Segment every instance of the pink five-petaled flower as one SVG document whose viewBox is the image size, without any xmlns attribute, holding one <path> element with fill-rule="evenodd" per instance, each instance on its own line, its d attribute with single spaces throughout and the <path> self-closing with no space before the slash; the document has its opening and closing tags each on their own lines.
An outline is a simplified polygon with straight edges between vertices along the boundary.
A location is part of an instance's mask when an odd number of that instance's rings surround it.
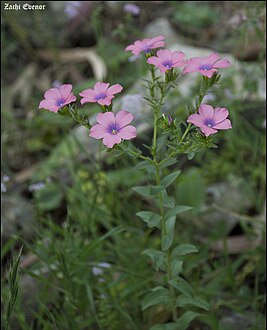
<svg viewBox="0 0 267 330">
<path fill-rule="evenodd" d="M 208 56 L 204 57 L 195 57 L 190 59 L 186 62 L 186 66 L 183 71 L 184 74 L 194 72 L 199 72 L 204 76 L 210 78 L 212 77 L 214 73 L 218 71 L 217 69 L 220 68 L 224 68 L 228 67 L 231 63 L 226 59 L 220 59 L 219 55 L 215 53 L 213 53 Z"/>
<path fill-rule="evenodd" d="M 81 100 L 81 104 L 90 103 L 97 103 L 103 106 L 108 106 L 111 104 L 113 97 L 114 99 L 114 94 L 120 93 L 121 92 L 123 88 L 120 84 L 116 84 L 112 86 L 108 83 L 97 82 L 94 87 L 93 89 L 87 89 L 81 92 L 79 95 L 83 97 Z"/>
<path fill-rule="evenodd" d="M 164 47 L 165 44 L 163 36 L 160 36 L 150 39 L 147 38 L 142 40 L 138 40 L 133 44 L 128 46 L 125 50 L 128 51 L 133 51 L 131 52 L 135 55 L 141 54 L 139 53 L 143 52 L 146 54 L 150 53 L 152 49 Z"/>
<path fill-rule="evenodd" d="M 218 132 L 218 130 L 225 129 L 231 129 L 232 127 L 231 122 L 229 119 L 225 119 L 229 116 L 229 111 L 225 108 L 215 108 L 215 109 L 211 106 L 206 104 L 202 104 L 199 108 L 199 114 L 191 114 L 187 120 L 187 122 L 193 123 L 196 126 L 200 127 L 200 130 L 204 133 L 205 137 Z"/>
<path fill-rule="evenodd" d="M 120 143 L 122 139 L 129 140 L 136 137 L 136 129 L 134 126 L 128 125 L 133 119 L 133 115 L 127 111 L 122 110 L 115 114 L 112 112 L 99 113 L 96 118 L 97 124 L 91 128 L 89 136 L 90 136 L 96 139 L 103 139 L 103 143 L 106 147 L 111 148 L 116 144 Z"/>
<path fill-rule="evenodd" d="M 66 105 L 76 101 L 76 97 L 73 95 L 72 90 L 72 85 L 70 84 L 63 84 L 61 86 L 47 90 L 44 95 L 45 99 L 40 102 L 39 107 L 39 108 L 43 108 L 56 113 L 58 112 L 58 110 Z"/>
<path fill-rule="evenodd" d="M 164 72 L 173 68 L 177 67 L 181 67 L 185 65 L 185 63 L 184 59 L 185 55 L 183 52 L 177 51 L 172 52 L 171 50 L 161 50 L 157 51 L 157 56 L 153 56 L 149 58 L 148 57 L 147 63 L 154 65 L 159 68 L 160 72 Z"/>
</svg>

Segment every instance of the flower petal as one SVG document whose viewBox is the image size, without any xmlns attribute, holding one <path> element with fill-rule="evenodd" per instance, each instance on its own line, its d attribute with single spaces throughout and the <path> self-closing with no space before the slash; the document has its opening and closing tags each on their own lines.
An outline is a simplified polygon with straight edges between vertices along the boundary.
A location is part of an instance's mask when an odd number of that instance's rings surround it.
<svg viewBox="0 0 267 330">
<path fill-rule="evenodd" d="M 136 137 L 137 133 L 136 132 L 136 128 L 133 126 L 130 125 L 123 127 L 118 131 L 117 135 L 121 138 L 127 140 L 129 140 Z"/>
<path fill-rule="evenodd" d="M 228 117 L 229 113 L 229 111 L 225 108 L 215 108 L 214 112 L 214 116 L 213 118 L 215 122 L 215 123 L 219 123 Z"/>
<path fill-rule="evenodd" d="M 164 36 L 160 36 L 162 35 L 155 37 L 150 40 L 151 43 L 156 43 L 162 41 L 164 41 Z"/>
<path fill-rule="evenodd" d="M 161 61 L 162 62 L 167 61 L 171 61 L 172 53 L 172 51 L 167 49 L 163 49 L 165 50 L 158 50 L 157 52 L 157 56 Z"/>
<path fill-rule="evenodd" d="M 97 118 L 96 116 L 96 121 L 100 124 L 105 125 L 103 126 L 108 127 L 110 125 L 115 125 L 115 117 L 113 112 L 106 112 L 104 113 L 98 113 Z"/>
<path fill-rule="evenodd" d="M 154 56 L 153 56 L 149 58 L 148 57 L 147 63 L 150 64 L 157 66 L 161 64 L 162 64 L 162 62 L 158 57 Z"/>
<path fill-rule="evenodd" d="M 94 125 L 90 130 L 90 132 L 89 136 L 94 138 L 96 139 L 100 139 L 104 137 L 108 132 L 107 133 L 107 128 L 105 126 L 98 124 Z"/>
<path fill-rule="evenodd" d="M 109 134 L 109 133 L 105 135 L 103 139 L 103 143 L 106 147 L 111 148 L 115 145 L 113 144 L 117 144 L 121 142 L 121 138 L 118 135 L 114 134 Z"/>
<path fill-rule="evenodd" d="M 106 96 L 105 98 L 97 100 L 97 103 L 101 105 L 104 105 L 109 106 L 111 104 L 112 100 L 114 97 L 113 95 L 109 95 L 111 96 Z"/>
<path fill-rule="evenodd" d="M 220 60 L 214 63 L 213 66 L 215 68 L 225 68 L 231 65 L 230 61 L 226 59 L 221 59 L 223 60 Z"/>
<path fill-rule="evenodd" d="M 115 117 L 116 125 L 119 129 L 127 125 L 132 121 L 134 117 L 133 116 L 130 112 L 123 110 L 122 110 L 118 112 Z"/>
<path fill-rule="evenodd" d="M 51 100 L 57 100 L 61 99 L 61 96 L 59 88 L 52 88 L 48 90 L 47 90 L 44 95 L 45 98 Z"/>
<path fill-rule="evenodd" d="M 198 114 L 192 114 L 192 116 L 191 114 L 187 120 L 187 122 L 189 122 L 199 127 L 202 126 L 204 121 L 202 116 Z"/>
<path fill-rule="evenodd" d="M 58 113 L 59 108 L 56 104 L 56 101 L 55 100 L 51 100 L 45 99 L 40 102 L 39 107 L 40 108 L 46 109 L 56 113 L 57 111 Z"/>
<path fill-rule="evenodd" d="M 212 127 L 215 129 L 231 129 L 232 127 L 231 121 L 228 119 L 226 119 L 222 121 L 214 126 Z"/>
<path fill-rule="evenodd" d="M 214 110 L 212 106 L 205 104 L 201 104 L 199 108 L 199 114 L 203 117 L 201 118 L 209 119 L 213 119 L 214 117 Z"/>
<path fill-rule="evenodd" d="M 91 89 L 87 89 L 83 91 L 80 93 L 79 94 L 80 96 L 88 98 L 92 98 L 96 95 L 95 94 L 94 90 L 90 88 Z"/>
<path fill-rule="evenodd" d="M 187 62 L 188 65 L 194 65 L 198 66 L 202 64 L 203 62 L 204 60 L 205 62 L 206 57 L 192 57 L 194 58 L 190 58 Z"/>
<path fill-rule="evenodd" d="M 208 136 L 214 134 L 218 132 L 217 130 L 212 128 L 205 125 L 204 125 L 200 127 L 200 130 L 205 134 L 203 135 Z"/>
<path fill-rule="evenodd" d="M 210 78 L 212 77 L 215 72 L 217 72 L 217 70 L 215 69 L 212 69 L 208 70 L 199 70 L 202 75 L 207 77 Z"/>
<path fill-rule="evenodd" d="M 210 55 L 206 57 L 206 62 L 208 65 L 208 63 L 212 65 L 221 58 L 220 57 L 217 53 L 214 53 L 210 54 Z"/>
<path fill-rule="evenodd" d="M 185 63 L 184 60 L 185 54 L 182 52 L 178 51 L 174 51 L 172 54 L 172 55 L 171 59 L 174 64 L 182 62 L 184 66 Z"/>
<path fill-rule="evenodd" d="M 76 97 L 72 94 L 74 93 L 69 94 L 69 95 L 65 101 L 63 105 L 67 105 L 68 104 L 76 101 Z"/>
<path fill-rule="evenodd" d="M 116 94 L 121 92 L 123 88 L 120 84 L 116 84 L 108 88 L 106 93 L 108 94 L 106 95 L 111 95 Z"/>
<path fill-rule="evenodd" d="M 97 82 L 94 87 L 94 88 L 95 95 L 101 94 L 105 94 L 109 86 L 109 83 L 107 83 Z"/>
<path fill-rule="evenodd" d="M 61 95 L 62 100 L 63 99 L 67 99 L 70 94 L 72 90 L 72 85 L 70 84 L 64 84 L 59 87 L 59 91 Z"/>
<path fill-rule="evenodd" d="M 185 74 L 199 71 L 199 69 L 197 65 L 188 65 L 190 66 L 186 66 L 183 70 L 183 74 Z"/>
</svg>

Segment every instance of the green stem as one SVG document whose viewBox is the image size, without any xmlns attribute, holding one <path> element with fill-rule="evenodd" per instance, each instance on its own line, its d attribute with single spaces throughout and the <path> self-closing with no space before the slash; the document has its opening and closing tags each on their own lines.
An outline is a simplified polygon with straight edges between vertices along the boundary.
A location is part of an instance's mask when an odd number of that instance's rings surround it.
<svg viewBox="0 0 267 330">
<path fill-rule="evenodd" d="M 161 95 L 160 100 L 158 104 L 154 109 L 154 126 L 152 146 L 152 156 L 154 167 L 155 167 L 156 185 L 160 185 L 161 179 L 160 168 L 157 157 L 157 135 L 158 131 L 157 122 L 160 111 L 166 92 L 166 88 L 161 88 Z M 161 242 L 163 242 L 163 238 L 166 236 L 167 232 L 165 215 L 163 203 L 163 193 L 159 192 L 157 196 L 158 206 L 160 212 L 161 220 Z M 170 248 L 166 251 L 167 253 L 167 277 L 168 283 L 172 279 L 171 260 L 171 253 Z M 170 293 L 175 301 L 176 296 L 173 288 L 169 283 L 168 285 Z M 173 315 L 173 319 L 176 323 L 177 317 L 176 308 L 174 306 L 172 311 Z M 154 82 L 155 76 L 152 75 L 153 83 L 149 93 L 154 95 L 154 89 L 152 93 L 153 85 L 154 87 Z"/>
<path fill-rule="evenodd" d="M 208 90 L 208 87 L 205 87 L 203 92 L 198 95 L 198 98 L 195 109 L 195 112 L 196 114 L 202 102 L 204 97 L 206 94 Z M 182 143 L 185 139 L 185 138 L 190 130 L 190 129 L 192 125 L 192 123 L 189 123 L 189 124 L 186 129 L 180 141 Z M 205 83 L 205 77 L 203 77 L 204 81 L 204 85 Z"/>
</svg>

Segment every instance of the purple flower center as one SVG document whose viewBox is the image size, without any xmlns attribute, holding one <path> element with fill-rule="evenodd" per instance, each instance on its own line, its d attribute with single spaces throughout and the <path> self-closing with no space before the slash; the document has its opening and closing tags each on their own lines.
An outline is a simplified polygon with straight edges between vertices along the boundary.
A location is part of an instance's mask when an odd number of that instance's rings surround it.
<svg viewBox="0 0 267 330">
<path fill-rule="evenodd" d="M 66 100 L 62 98 L 58 100 L 57 100 L 56 104 L 58 107 L 62 107 L 64 104 Z"/>
<path fill-rule="evenodd" d="M 162 63 L 162 65 L 169 69 L 172 68 L 173 64 L 171 61 L 166 61 Z"/>
<path fill-rule="evenodd" d="M 115 124 L 110 124 L 107 129 L 107 130 L 109 134 L 114 134 L 115 136 L 118 132 L 120 128 Z"/>
<path fill-rule="evenodd" d="M 211 70 L 212 69 L 212 65 L 210 64 L 203 64 L 199 66 L 199 69 L 201 70 L 208 71 L 206 70 Z"/>
<path fill-rule="evenodd" d="M 214 120 L 210 118 L 208 118 L 204 120 L 204 125 L 210 127 L 216 126 L 214 125 L 216 124 Z"/>
<path fill-rule="evenodd" d="M 106 98 L 106 94 L 105 93 L 102 93 L 98 94 L 96 97 L 95 95 L 95 100 L 97 100 L 97 101 L 101 99 L 105 99 Z"/>
<path fill-rule="evenodd" d="M 152 46 L 148 45 L 144 45 L 142 48 L 142 50 L 143 50 L 145 54 L 147 54 L 151 52 L 151 48 L 150 47 Z"/>
</svg>

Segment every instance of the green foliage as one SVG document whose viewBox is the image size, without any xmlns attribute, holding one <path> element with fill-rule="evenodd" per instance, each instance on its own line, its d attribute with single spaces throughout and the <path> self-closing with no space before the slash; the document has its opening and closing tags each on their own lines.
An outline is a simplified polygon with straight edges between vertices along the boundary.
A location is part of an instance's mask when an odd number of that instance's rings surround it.
<svg viewBox="0 0 267 330">
<path fill-rule="evenodd" d="M 187 2 L 179 4 L 176 5 L 176 10 L 174 15 L 174 19 L 178 22 L 184 25 L 189 27 L 200 28 L 204 28 L 212 25 L 218 20 L 219 16 L 218 12 L 209 5 L 204 3 L 194 3 Z"/>
<path fill-rule="evenodd" d="M 1 319 L 4 325 L 3 324 L 3 329 L 6 330 L 10 329 L 10 322 L 13 310 L 17 299 L 18 293 L 20 276 L 19 269 L 19 264 L 22 252 L 23 246 L 20 249 L 18 254 L 16 258 L 15 257 L 11 266 L 10 264 L 10 268 L 8 274 L 8 278 L 9 294 L 7 300 L 6 302 L 5 300 L 5 312 L 3 316 Z"/>
<path fill-rule="evenodd" d="M 164 305 L 168 310 L 171 310 L 174 302 L 173 303 L 173 298 L 169 290 L 163 287 L 159 286 L 157 287 L 156 287 L 148 294 L 145 297 L 142 301 L 142 310 L 144 310 L 150 307 L 155 305 L 160 304 Z"/>
</svg>

